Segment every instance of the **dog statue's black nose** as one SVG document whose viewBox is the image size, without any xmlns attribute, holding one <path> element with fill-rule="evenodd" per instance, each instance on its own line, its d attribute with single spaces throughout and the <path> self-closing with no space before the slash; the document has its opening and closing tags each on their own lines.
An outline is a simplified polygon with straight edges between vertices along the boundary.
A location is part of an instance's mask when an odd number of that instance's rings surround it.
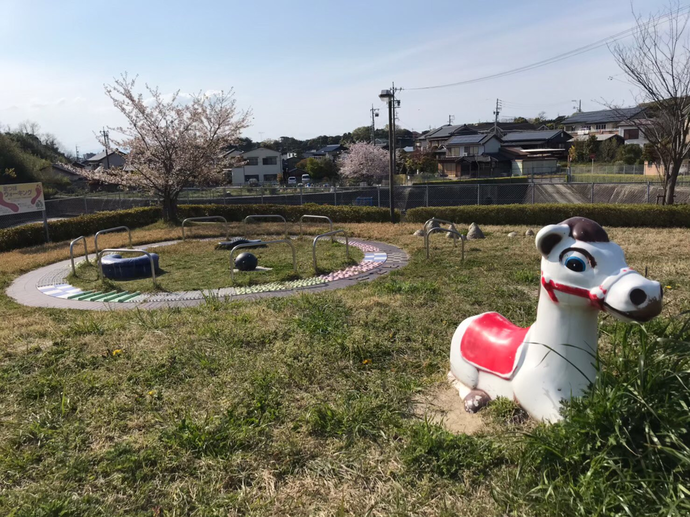
<svg viewBox="0 0 690 517">
<path fill-rule="evenodd" d="M 642 289 L 636 288 L 631 291 L 629 297 L 631 301 L 634 305 L 638 306 L 644 303 L 647 299 L 647 295 Z"/>
</svg>

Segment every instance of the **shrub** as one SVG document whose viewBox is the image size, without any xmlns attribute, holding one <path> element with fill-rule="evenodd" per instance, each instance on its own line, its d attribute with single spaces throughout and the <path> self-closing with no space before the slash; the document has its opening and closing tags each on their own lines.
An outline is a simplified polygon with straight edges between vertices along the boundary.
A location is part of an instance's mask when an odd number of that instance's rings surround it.
<svg viewBox="0 0 690 517">
<path fill-rule="evenodd" d="M 153 223 L 161 218 L 161 209 L 157 207 L 145 207 L 119 211 L 110 211 L 54 221 L 48 223 L 51 240 L 55 242 L 70 240 L 82 235 L 91 235 L 102 229 L 123 225 L 132 228 L 145 226 Z M 43 244 L 45 240 L 45 234 L 42 223 L 34 223 L 22 226 L 0 230 L 0 251 L 6 251 L 18 248 Z"/>
<path fill-rule="evenodd" d="M 307 214 L 329 216 L 334 222 L 345 223 L 374 222 L 388 222 L 390 215 L 388 208 L 349 206 L 338 206 L 307 204 L 300 206 L 268 205 L 182 205 L 178 207 L 178 214 L 180 218 L 214 215 L 224 216 L 228 221 L 242 221 L 247 215 L 258 214 L 278 214 L 293 222 L 297 222 L 302 215 Z M 117 211 L 111 211 L 48 222 L 51 241 L 57 242 L 70 240 L 82 235 L 92 235 L 102 229 L 122 225 L 135 228 L 152 224 L 162 217 L 161 207 L 146 207 Z M 0 230 L 0 252 L 25 247 L 39 245 L 45 243 L 45 232 L 41 223 L 34 223 L 18 227 Z"/>
<path fill-rule="evenodd" d="M 668 206 L 646 205 L 582 204 L 546 204 L 528 205 L 520 204 L 518 205 L 476 205 L 452 207 L 427 207 L 411 209 L 407 213 L 407 221 L 421 223 L 433 217 L 449 220 L 458 223 L 469 223 L 501 225 L 531 225 L 540 226 L 557 223 L 573 216 L 583 216 L 596 221 L 604 226 L 629 227 L 690 227 L 690 205 L 672 205 Z"/>
<path fill-rule="evenodd" d="M 246 216 L 256 214 L 275 214 L 284 216 L 288 221 L 297 222 L 302 215 L 307 214 L 327 216 L 335 222 L 344 223 L 379 222 L 390 222 L 390 213 L 388 208 L 357 206 L 345 205 L 341 206 L 310 204 L 300 205 L 217 205 L 182 205 L 178 207 L 178 215 L 180 219 L 210 215 L 222 215 L 229 221 L 242 221 Z"/>
</svg>

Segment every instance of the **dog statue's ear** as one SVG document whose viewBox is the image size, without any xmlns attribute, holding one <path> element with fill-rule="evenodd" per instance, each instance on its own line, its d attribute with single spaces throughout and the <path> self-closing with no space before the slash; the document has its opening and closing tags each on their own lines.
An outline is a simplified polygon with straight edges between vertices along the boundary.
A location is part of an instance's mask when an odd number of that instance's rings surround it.
<svg viewBox="0 0 690 517">
<path fill-rule="evenodd" d="M 560 225 L 549 225 L 541 229 L 537 234 L 535 239 L 536 247 L 543 257 L 548 257 L 552 250 L 564 239 L 570 235 L 570 229 L 568 225 L 558 224 Z"/>
</svg>

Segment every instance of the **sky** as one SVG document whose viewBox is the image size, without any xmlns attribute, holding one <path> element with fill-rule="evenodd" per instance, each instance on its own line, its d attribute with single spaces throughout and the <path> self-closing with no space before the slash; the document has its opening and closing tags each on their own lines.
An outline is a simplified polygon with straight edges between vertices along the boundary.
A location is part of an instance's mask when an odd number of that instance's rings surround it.
<svg viewBox="0 0 690 517">
<path fill-rule="evenodd" d="M 340 134 L 371 123 L 370 107 L 382 108 L 376 127 L 384 127 L 387 115 L 378 94 L 393 83 L 401 89 L 398 125 L 418 132 L 447 123 L 450 115 L 456 123 L 492 120 L 497 97 L 503 101 L 500 117 L 572 114 L 575 99 L 581 99 L 583 111 L 603 109 L 606 102 L 624 106 L 635 104 L 635 90 L 624 78 L 606 46 L 550 65 L 514 75 L 455 87 L 421 90 L 415 88 L 452 83 L 494 74 L 546 59 L 618 33 L 635 25 L 629 0 L 581 0 L 574 2 L 495 0 L 376 1 L 286 0 L 245 1 L 225 0 L 165 1 L 151 0 L 0 0 L 0 127 L 12 127 L 25 120 L 39 122 L 42 131 L 55 134 L 65 149 L 82 153 L 102 150 L 93 135 L 103 127 L 123 125 L 124 120 L 104 93 L 104 86 L 124 72 L 139 76 L 139 86 L 154 85 L 164 92 L 233 91 L 239 108 L 252 110 L 252 124 L 243 135 L 258 140 L 288 136 L 304 139 L 326 134 Z M 668 0 L 635 0 L 631 6 L 640 13 L 658 13 Z"/>
</svg>

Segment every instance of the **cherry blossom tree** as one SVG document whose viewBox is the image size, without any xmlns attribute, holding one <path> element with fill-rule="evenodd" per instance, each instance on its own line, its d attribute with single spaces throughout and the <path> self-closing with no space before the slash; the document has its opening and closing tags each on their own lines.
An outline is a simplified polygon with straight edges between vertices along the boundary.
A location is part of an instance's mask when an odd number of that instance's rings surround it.
<svg viewBox="0 0 690 517">
<path fill-rule="evenodd" d="M 347 151 L 339 158 L 340 174 L 344 179 L 349 179 L 363 181 L 374 181 L 378 182 L 387 177 L 389 170 L 389 155 L 387 151 L 369 143 L 361 142 L 351 145 Z"/>
<path fill-rule="evenodd" d="M 90 179 L 146 190 L 160 198 L 163 206 L 163 218 L 167 221 L 176 220 L 177 199 L 185 187 L 206 185 L 223 181 L 223 169 L 230 165 L 223 157 L 224 150 L 238 142 L 241 133 L 249 124 L 251 112 L 238 110 L 232 91 L 200 93 L 182 97 L 179 90 L 171 95 L 163 95 L 157 87 L 145 86 L 149 98 L 135 91 L 136 79 L 123 74 L 113 85 L 105 85 L 105 93 L 129 123 L 125 127 L 108 128 L 119 136 L 110 137 L 110 149 L 116 147 L 126 152 L 126 163 L 122 169 L 98 169 L 89 173 Z M 100 141 L 105 146 L 108 142 Z"/>
</svg>

